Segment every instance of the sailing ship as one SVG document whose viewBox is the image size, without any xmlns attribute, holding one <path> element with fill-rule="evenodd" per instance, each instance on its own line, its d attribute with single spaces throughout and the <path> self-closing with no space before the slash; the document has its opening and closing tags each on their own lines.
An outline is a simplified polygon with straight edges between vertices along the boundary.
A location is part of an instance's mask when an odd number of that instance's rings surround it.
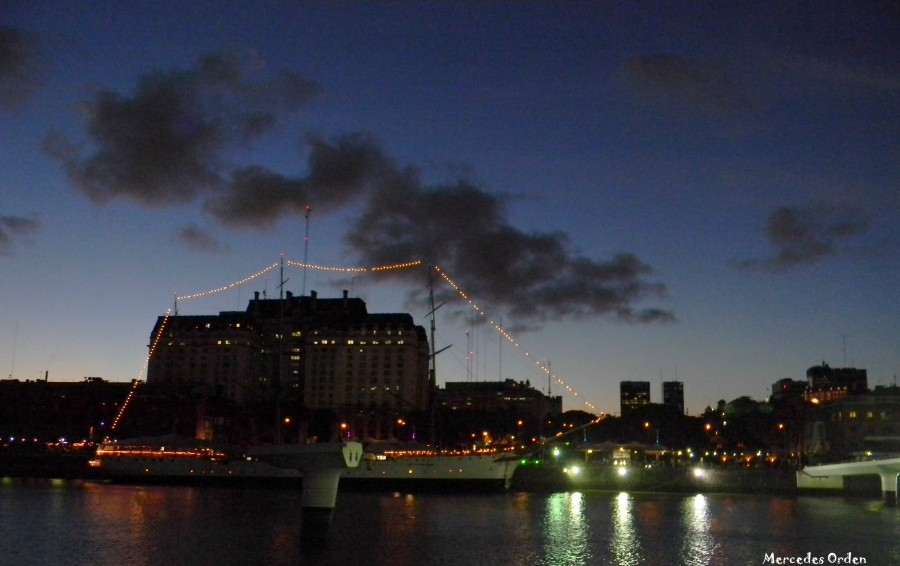
<svg viewBox="0 0 900 566">
<path fill-rule="evenodd" d="M 302 471 L 278 468 L 253 456 L 251 450 L 222 446 L 218 447 L 192 438 L 170 436 L 146 437 L 104 442 L 98 449 L 92 464 L 100 469 L 101 473 L 113 480 L 149 482 L 215 482 L 234 483 L 250 481 L 296 482 L 302 479 Z M 468 488 L 479 486 L 508 487 L 517 459 L 509 453 L 485 449 L 450 450 L 434 448 L 436 441 L 432 438 L 431 446 L 419 445 L 392 446 L 376 441 L 370 443 L 359 466 L 345 470 L 341 484 L 349 486 L 386 487 L 464 486 Z M 437 389 L 434 340 L 435 334 L 434 297 L 431 291 L 431 341 L 429 384 L 433 393 Z"/>
</svg>

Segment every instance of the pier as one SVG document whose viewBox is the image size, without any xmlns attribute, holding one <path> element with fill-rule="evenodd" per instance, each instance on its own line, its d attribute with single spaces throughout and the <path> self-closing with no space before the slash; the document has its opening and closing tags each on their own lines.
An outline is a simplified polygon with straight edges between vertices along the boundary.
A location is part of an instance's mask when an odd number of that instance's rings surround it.
<svg viewBox="0 0 900 566">
<path fill-rule="evenodd" d="M 801 470 L 797 472 L 798 487 L 815 487 L 808 478 L 817 478 L 824 482 L 828 482 L 828 478 L 841 478 L 846 476 L 869 475 L 878 475 L 881 481 L 882 497 L 886 505 L 893 506 L 897 505 L 898 474 L 900 474 L 900 457 L 892 458 L 807 466 Z"/>
</svg>

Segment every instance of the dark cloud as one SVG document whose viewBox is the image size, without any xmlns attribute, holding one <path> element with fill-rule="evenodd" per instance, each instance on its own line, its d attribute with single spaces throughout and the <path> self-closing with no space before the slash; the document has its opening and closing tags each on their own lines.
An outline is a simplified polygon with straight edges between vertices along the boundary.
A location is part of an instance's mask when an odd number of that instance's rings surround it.
<svg viewBox="0 0 900 566">
<path fill-rule="evenodd" d="M 824 205 L 818 205 L 805 208 L 795 207 L 783 207 L 774 211 L 769 218 L 767 226 L 767 236 L 776 249 L 770 258 L 745 260 L 737 264 L 742 268 L 758 268 L 776 271 L 817 263 L 840 253 L 839 243 L 866 232 L 867 223 L 861 219 L 855 210 Z"/>
<path fill-rule="evenodd" d="M 437 186 L 422 185 L 414 171 L 394 171 L 392 175 L 382 175 L 375 192 L 370 194 L 363 212 L 346 236 L 348 244 L 360 254 L 364 265 L 378 265 L 413 259 L 439 265 L 480 302 L 502 310 L 518 324 L 551 320 L 607 316 L 631 322 L 661 322 L 674 320 L 672 313 L 657 309 L 639 309 L 635 304 L 649 297 L 659 297 L 665 294 L 664 285 L 643 279 L 653 270 L 631 254 L 622 254 L 604 263 L 573 254 L 563 233 L 526 233 L 510 225 L 505 216 L 505 199 L 466 182 Z M 400 270 L 396 276 L 422 277 L 418 274 Z"/>
<path fill-rule="evenodd" d="M 20 107 L 27 99 L 30 94 L 38 85 L 37 46 L 35 40 L 16 28 L 8 26 L 0 26 L 0 110 L 13 110 Z"/>
<path fill-rule="evenodd" d="M 644 299 L 665 296 L 664 285 L 646 280 L 653 270 L 631 254 L 621 254 L 604 263 L 571 253 L 565 233 L 526 233 L 510 225 L 506 218 L 506 199 L 467 182 L 433 186 L 424 185 L 414 169 L 399 169 L 383 152 L 375 140 L 365 135 L 350 135 L 331 143 L 311 137 L 307 176 L 289 178 L 260 167 L 245 168 L 236 173 L 222 196 L 207 203 L 207 210 L 223 224 L 235 227 L 264 229 L 285 218 L 303 216 L 307 204 L 324 213 L 348 206 L 361 206 L 361 213 L 348 228 L 346 242 L 359 256 L 362 265 L 382 265 L 414 260 L 439 265 L 464 285 L 467 292 L 503 311 L 519 324 L 571 318 L 607 316 L 630 322 L 659 322 L 675 320 L 671 312 L 659 309 L 642 309 L 635 306 Z M 399 270 L 391 275 L 422 281 L 420 272 Z"/>
<path fill-rule="evenodd" d="M 39 229 L 39 221 L 34 218 L 29 218 L 17 216 L 0 216 L 0 256 L 8 256 L 12 254 L 12 249 L 17 237 L 28 235 L 35 232 Z"/>
<path fill-rule="evenodd" d="M 210 234 L 195 225 L 191 225 L 180 230 L 178 234 L 179 239 L 189 247 L 195 250 L 206 253 L 223 253 L 227 251 L 227 247 Z"/>
<path fill-rule="evenodd" d="M 716 65 L 696 61 L 668 54 L 633 56 L 626 61 L 624 69 L 626 78 L 633 86 L 640 97 L 650 100 L 664 100 L 699 110 L 713 112 L 718 114 L 729 113 L 745 108 L 747 104 L 746 96 L 725 70 Z"/>
<path fill-rule="evenodd" d="M 134 93 L 128 96 L 103 90 L 84 104 L 86 115 L 87 149 L 59 137 L 49 140 L 45 146 L 49 153 L 62 161 L 72 183 L 98 205 L 124 197 L 151 206 L 177 205 L 192 202 L 201 195 L 221 190 L 227 180 L 226 150 L 242 145 L 268 131 L 282 118 L 309 100 L 318 91 L 314 84 L 293 73 L 283 73 L 272 78 L 254 79 L 251 65 L 234 54 L 220 53 L 203 58 L 193 69 L 156 71 L 143 77 Z"/>
<path fill-rule="evenodd" d="M 631 254 L 622 254 L 604 262 L 573 254 L 563 233 L 524 233 L 506 221 L 506 199 L 466 182 L 435 186 L 423 185 L 414 169 L 399 169 L 371 136 L 355 134 L 331 142 L 308 135 L 306 171 L 293 177 L 254 164 L 232 169 L 223 163 L 225 152 L 270 129 L 282 117 L 306 102 L 316 89 L 297 75 L 283 75 L 274 80 L 252 82 L 242 61 L 228 54 L 205 58 L 195 69 L 161 71 L 145 76 L 130 97 L 103 91 L 88 102 L 87 136 L 93 147 L 88 153 L 62 137 L 47 139 L 46 150 L 63 162 L 73 183 L 97 205 L 122 197 L 150 206 L 203 204 L 204 211 L 225 227 L 264 230 L 285 219 L 303 217 L 307 205 L 324 214 L 348 207 L 362 212 L 348 228 L 346 242 L 366 266 L 417 260 L 443 266 L 474 295 L 521 323 L 534 324 L 549 320 L 603 316 L 634 322 L 673 321 L 672 313 L 658 309 L 642 309 L 635 305 L 646 299 L 664 296 L 664 285 L 646 280 L 652 269 Z M 217 251 L 217 241 L 193 226 L 181 232 L 180 239 L 200 250 Z M 396 277 L 414 277 L 410 271 L 397 270 Z"/>
<path fill-rule="evenodd" d="M 273 225 L 283 217 L 304 213 L 306 206 L 314 203 L 318 212 L 329 212 L 356 200 L 389 164 L 373 140 L 363 135 L 352 135 L 341 139 L 334 146 L 312 135 L 308 140 L 310 148 L 308 176 L 300 178 L 291 178 L 258 166 L 245 167 L 235 172 L 222 194 L 206 202 L 206 210 L 222 223 L 232 227 L 261 228 Z"/>
</svg>

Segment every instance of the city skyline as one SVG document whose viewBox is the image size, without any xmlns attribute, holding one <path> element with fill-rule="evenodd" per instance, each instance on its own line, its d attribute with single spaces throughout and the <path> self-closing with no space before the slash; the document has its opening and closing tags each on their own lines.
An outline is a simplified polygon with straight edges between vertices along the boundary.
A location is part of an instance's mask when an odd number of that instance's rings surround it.
<svg viewBox="0 0 900 566">
<path fill-rule="evenodd" d="M 422 266 L 379 273 L 286 268 L 286 291 L 338 298 L 344 289 L 366 301 L 370 312 L 410 312 L 417 324 L 428 327 L 427 266 L 436 265 L 484 312 L 483 318 L 443 278 L 438 281 L 437 349 L 452 346 L 438 357 L 438 382 L 513 378 L 546 390 L 545 365 L 579 396 L 554 383 L 567 408 L 618 413 L 619 381 L 682 381 L 688 413 L 744 395 L 764 399 L 779 378 L 803 379 L 806 369 L 821 363 L 867 369 L 870 387 L 892 383 L 900 369 L 898 357 L 900 178 L 900 56 L 890 8 L 875 2 L 651 5 L 580 3 L 281 3 L 155 2 L 110 6 L 76 2 L 53 6 L 12 0 L 0 12 L 0 122 L 5 150 L 0 155 L 0 376 L 78 381 L 90 375 L 125 382 L 142 375 L 152 324 L 181 298 L 207 292 L 269 269 L 244 285 L 177 302 L 184 315 L 244 309 L 255 291 L 277 296 L 280 258 L 322 266 L 361 269 L 420 260 Z M 495 320 L 520 346 L 471 320 Z"/>
</svg>

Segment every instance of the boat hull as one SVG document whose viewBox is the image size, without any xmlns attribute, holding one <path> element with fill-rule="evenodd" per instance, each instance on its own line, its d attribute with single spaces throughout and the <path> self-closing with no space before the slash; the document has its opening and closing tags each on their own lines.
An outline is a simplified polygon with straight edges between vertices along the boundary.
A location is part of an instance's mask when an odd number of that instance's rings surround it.
<svg viewBox="0 0 900 566">
<path fill-rule="evenodd" d="M 388 457 L 381 459 L 369 458 L 363 461 L 357 468 L 346 470 L 342 478 L 342 487 L 353 488 L 378 488 L 391 489 L 414 488 L 429 488 L 470 490 L 480 488 L 504 488 L 508 486 L 515 464 L 493 454 L 445 455 L 433 455 Z"/>
<path fill-rule="evenodd" d="M 433 489 L 470 491 L 480 489 L 502 489 L 509 485 L 516 462 L 495 454 L 370 455 L 355 466 L 341 471 L 340 489 L 395 490 L 400 489 L 415 490 Z M 296 486 L 302 485 L 303 471 L 294 467 L 280 467 L 255 458 L 213 458 L 205 456 L 176 456 L 164 451 L 143 451 L 137 454 L 122 450 L 116 451 L 100 451 L 96 461 L 102 476 L 111 481 L 123 483 L 210 485 L 229 485 Z"/>
</svg>

